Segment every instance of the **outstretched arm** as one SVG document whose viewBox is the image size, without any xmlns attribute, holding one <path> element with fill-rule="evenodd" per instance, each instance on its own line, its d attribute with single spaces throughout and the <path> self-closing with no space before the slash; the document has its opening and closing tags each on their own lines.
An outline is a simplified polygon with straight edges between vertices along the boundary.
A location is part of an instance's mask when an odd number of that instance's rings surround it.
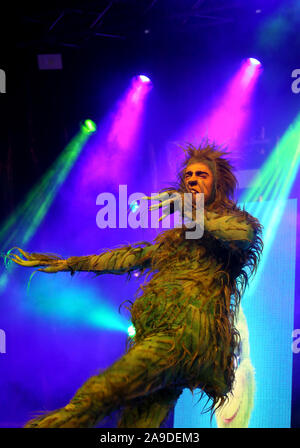
<svg viewBox="0 0 300 448">
<path fill-rule="evenodd" d="M 232 248 L 237 247 L 241 249 L 247 249 L 254 240 L 256 233 L 255 229 L 260 227 L 259 222 L 246 212 L 240 211 L 236 213 L 220 215 L 212 211 L 204 211 L 204 229 L 215 238 L 219 240 L 226 245 L 230 245 Z"/>
<path fill-rule="evenodd" d="M 63 259 L 55 255 L 35 253 L 28 253 L 19 248 L 20 255 L 12 253 L 8 254 L 9 259 L 22 266 L 31 267 L 39 267 L 39 271 L 50 273 L 63 272 L 69 271 L 72 275 L 77 271 L 83 271 L 99 273 L 108 273 L 119 274 L 126 273 L 146 267 L 151 263 L 151 255 L 157 246 L 147 243 L 147 246 L 126 246 L 104 252 L 98 255 L 80 256 L 76 256 L 65 259 Z"/>
</svg>

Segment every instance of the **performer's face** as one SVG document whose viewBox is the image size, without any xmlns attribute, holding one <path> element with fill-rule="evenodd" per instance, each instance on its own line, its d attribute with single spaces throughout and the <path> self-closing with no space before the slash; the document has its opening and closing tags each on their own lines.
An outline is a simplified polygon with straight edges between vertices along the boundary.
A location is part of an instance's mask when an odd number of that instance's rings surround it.
<svg viewBox="0 0 300 448">
<path fill-rule="evenodd" d="M 198 193 L 204 193 L 204 199 L 206 203 L 210 197 L 212 193 L 214 178 L 213 180 L 213 175 L 211 170 L 208 166 L 200 162 L 196 162 L 198 163 L 193 163 L 187 166 L 186 170 L 185 168 L 184 180 L 187 190 L 193 193 L 193 198 Z"/>
</svg>

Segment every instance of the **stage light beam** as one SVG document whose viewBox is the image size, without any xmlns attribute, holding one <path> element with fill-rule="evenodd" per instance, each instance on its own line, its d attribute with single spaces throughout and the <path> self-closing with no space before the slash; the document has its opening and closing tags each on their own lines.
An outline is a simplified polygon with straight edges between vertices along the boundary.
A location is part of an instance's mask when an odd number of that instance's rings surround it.
<svg viewBox="0 0 300 448">
<path fill-rule="evenodd" d="M 57 322 L 64 326 L 70 326 L 96 328 L 107 330 L 118 331 L 128 335 L 128 319 L 120 314 L 111 304 L 109 298 L 104 296 L 96 289 L 84 282 L 70 280 L 70 277 L 63 277 L 49 278 L 38 272 L 27 291 L 28 296 L 26 301 L 22 303 L 23 311 L 40 316 L 40 320 Z"/>
<path fill-rule="evenodd" d="M 259 279 L 263 272 L 264 266 L 273 243 L 276 238 L 277 231 L 284 213 L 287 200 L 299 170 L 300 162 L 300 113 L 289 127 L 274 149 L 272 153 L 261 169 L 259 173 L 250 186 L 249 191 L 242 196 L 239 202 L 254 216 L 259 216 L 264 225 L 263 236 L 264 246 L 263 257 L 251 288 L 251 294 L 259 281 Z M 263 201 L 257 202 L 262 195 Z"/>
<path fill-rule="evenodd" d="M 120 152 L 127 150 L 132 146 L 137 137 L 137 133 L 140 128 L 141 118 L 146 97 L 151 87 L 151 83 L 146 82 L 139 77 L 132 79 L 131 85 L 124 97 L 119 103 L 119 107 L 114 117 L 112 126 L 107 139 L 108 143 L 116 145 L 119 149 Z"/>
<path fill-rule="evenodd" d="M 126 182 L 126 178 L 131 175 L 132 165 L 134 158 L 134 154 L 140 141 L 143 116 L 148 95 L 152 88 L 152 83 L 147 81 L 143 75 L 133 77 L 128 88 L 113 108 L 106 118 L 105 123 L 102 127 L 95 140 L 94 151 L 90 151 L 85 159 L 85 164 L 82 168 L 78 181 L 81 191 L 86 190 L 89 195 L 93 188 L 99 189 L 99 181 L 103 185 L 107 182 L 114 183 Z"/>
<path fill-rule="evenodd" d="M 261 72 L 261 64 L 254 63 L 254 59 L 251 63 L 249 59 L 245 59 L 242 63 L 239 69 L 224 89 L 224 93 L 222 94 L 209 114 L 206 114 L 205 118 L 201 118 L 200 122 L 197 120 L 188 130 L 184 132 L 184 137 L 179 140 L 193 141 L 199 142 L 199 138 L 207 137 L 210 140 L 222 145 L 229 145 L 232 152 L 236 150 L 245 130 L 251 111 L 251 101 L 253 92 L 259 76 Z"/>
<path fill-rule="evenodd" d="M 62 152 L 53 165 L 33 189 L 28 194 L 24 202 L 19 205 L 11 216 L 5 221 L 0 230 L 0 243 L 1 253 L 3 254 L 13 246 L 17 246 L 22 247 L 26 246 L 37 230 L 45 217 L 59 190 L 65 181 L 76 161 L 82 149 L 91 135 L 91 132 L 87 132 L 81 128 L 80 130 Z"/>
</svg>

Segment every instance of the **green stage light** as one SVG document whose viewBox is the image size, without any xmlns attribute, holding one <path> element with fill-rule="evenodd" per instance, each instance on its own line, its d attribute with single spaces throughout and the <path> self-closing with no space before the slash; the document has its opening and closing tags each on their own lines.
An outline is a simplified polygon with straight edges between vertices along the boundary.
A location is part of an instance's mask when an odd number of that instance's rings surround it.
<svg viewBox="0 0 300 448">
<path fill-rule="evenodd" d="M 95 123 L 92 120 L 88 119 L 82 123 L 81 128 L 83 132 L 88 134 L 95 133 L 97 129 L 97 127 Z"/>
<path fill-rule="evenodd" d="M 254 180 L 247 193 L 243 195 L 239 202 L 241 205 L 246 204 L 245 207 L 252 215 L 257 217 L 264 224 L 263 237 L 264 247 L 263 256 L 256 275 L 254 281 L 251 286 L 251 292 L 259 282 L 260 275 L 262 274 L 268 255 L 276 237 L 277 231 L 283 215 L 285 211 L 286 202 L 288 198 L 299 169 L 300 161 L 300 114 L 299 114 L 280 140 Z"/>
<path fill-rule="evenodd" d="M 27 245 L 30 240 L 34 235 L 45 217 L 59 190 L 62 186 L 88 140 L 91 134 L 80 130 L 64 149 L 53 165 L 32 190 L 28 194 L 23 203 L 19 204 L 14 213 L 10 215 L 0 228 L 0 251 L 4 259 L 6 268 L 11 270 L 13 267 L 6 263 L 5 253 L 13 246 L 23 247 Z M 4 288 L 6 283 L 5 276 L 0 276 L 0 287 Z"/>
<path fill-rule="evenodd" d="M 278 143 L 270 156 L 261 169 L 259 173 L 253 181 L 248 192 L 242 198 L 242 202 L 249 202 L 256 201 L 262 196 L 264 201 L 274 201 L 287 199 L 292 186 L 298 172 L 300 159 L 300 113 Z"/>
<path fill-rule="evenodd" d="M 55 198 L 60 188 L 66 179 L 88 138 L 88 134 L 80 131 L 72 140 L 63 151 L 56 161 L 40 181 L 29 193 L 24 202 L 19 205 L 16 210 L 6 221 L 0 230 L 0 246 L 2 251 L 16 245 L 21 245 L 21 247 L 27 244 L 38 228 L 44 218 Z"/>
</svg>

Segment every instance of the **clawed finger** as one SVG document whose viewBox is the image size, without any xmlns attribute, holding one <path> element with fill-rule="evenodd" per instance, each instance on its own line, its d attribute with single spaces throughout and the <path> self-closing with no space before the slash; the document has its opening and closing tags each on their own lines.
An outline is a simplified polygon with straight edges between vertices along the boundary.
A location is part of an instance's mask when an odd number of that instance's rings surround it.
<svg viewBox="0 0 300 448">
<path fill-rule="evenodd" d="M 19 265 L 27 267 L 47 266 L 49 263 L 46 261 L 42 261 L 38 259 L 35 258 L 35 257 L 19 248 L 13 248 L 18 250 L 19 252 L 23 257 L 15 253 L 11 253 L 12 249 L 6 254 L 6 257 L 10 260 Z"/>
<path fill-rule="evenodd" d="M 164 201 L 158 204 L 154 204 L 149 207 L 149 210 L 152 211 L 162 208 L 166 207 L 174 201 L 172 200 L 166 200 L 168 201 Z"/>
<path fill-rule="evenodd" d="M 158 222 L 162 222 L 161 221 L 168 216 L 168 214 L 163 214 L 158 220 Z"/>
<path fill-rule="evenodd" d="M 151 211 L 168 206 L 170 204 L 175 201 L 173 200 L 175 199 L 170 199 L 163 201 L 157 204 L 152 204 L 149 208 L 150 212 Z"/>
<path fill-rule="evenodd" d="M 162 192 L 164 193 L 160 193 L 155 195 L 149 196 L 145 196 L 140 199 L 144 200 L 157 200 L 161 201 L 167 196 L 169 196 L 169 193 L 167 192 Z"/>
<path fill-rule="evenodd" d="M 42 265 L 46 265 L 46 263 L 45 262 L 41 262 L 36 260 L 32 261 L 28 260 L 24 260 L 21 258 L 17 256 L 9 256 L 10 260 L 11 260 L 17 264 L 18 264 L 22 266 L 30 267 L 34 267 Z"/>
</svg>

